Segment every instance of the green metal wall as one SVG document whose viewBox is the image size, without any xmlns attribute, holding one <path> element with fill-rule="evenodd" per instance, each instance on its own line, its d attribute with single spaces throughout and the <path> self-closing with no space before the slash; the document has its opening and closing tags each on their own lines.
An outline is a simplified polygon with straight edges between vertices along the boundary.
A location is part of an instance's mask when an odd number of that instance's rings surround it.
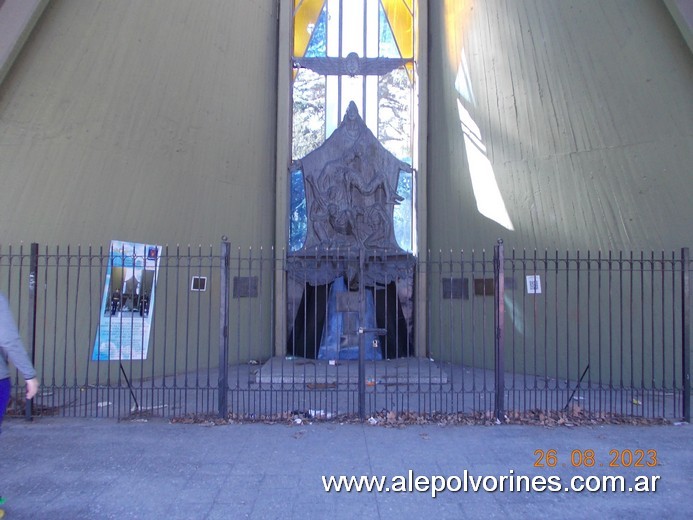
<svg viewBox="0 0 693 520">
<path fill-rule="evenodd" d="M 675 250 L 693 243 L 693 172 L 693 56 L 664 3 L 643 0 L 589 0 L 576 2 L 488 0 L 490 1 L 430 2 L 430 25 L 446 29 L 430 32 L 428 180 L 428 247 L 434 250 L 488 248 L 501 236 L 507 247 L 569 250 Z M 466 150 L 457 101 L 468 111 L 483 151 Z M 491 218 L 504 205 L 514 229 L 507 229 Z M 497 184 L 501 204 L 484 190 Z M 482 215 L 477 205 L 489 205 L 491 217 Z M 475 194 L 472 177 L 476 176 L 481 189 Z M 477 161 L 480 154 L 489 159 L 485 165 Z"/>
<path fill-rule="evenodd" d="M 3 244 L 34 241 L 44 244 L 109 244 L 111 239 L 161 244 L 218 244 L 223 234 L 237 244 L 258 247 L 272 245 L 274 214 L 274 143 L 275 137 L 277 16 L 275 2 L 203 0 L 97 1 L 57 0 L 49 4 L 0 88 L 0 149 L 3 187 L 0 191 L 0 240 Z"/>
</svg>

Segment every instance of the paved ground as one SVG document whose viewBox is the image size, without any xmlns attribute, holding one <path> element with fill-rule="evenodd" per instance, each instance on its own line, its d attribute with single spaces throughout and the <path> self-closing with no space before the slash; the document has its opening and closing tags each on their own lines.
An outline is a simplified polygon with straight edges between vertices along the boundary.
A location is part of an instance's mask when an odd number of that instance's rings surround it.
<svg viewBox="0 0 693 520">
<path fill-rule="evenodd" d="M 189 519 L 244 518 L 265 519 L 360 518 L 435 519 L 456 518 L 692 518 L 693 498 L 690 492 L 693 474 L 693 426 L 685 424 L 666 426 L 617 426 L 544 428 L 537 426 L 409 426 L 397 429 L 371 425 L 327 423 L 279 425 L 254 424 L 211 426 L 196 424 L 172 424 L 162 419 L 145 422 L 117 422 L 111 419 L 76 419 L 42 418 L 29 423 L 21 419 L 6 419 L 0 439 L 0 492 L 6 499 L 6 519 Z M 623 475 L 626 487 L 632 487 L 639 475 L 650 484 L 657 475 L 655 492 L 579 492 L 562 490 L 576 476 L 593 485 L 589 476 Z M 321 475 L 385 476 L 391 492 L 325 492 Z M 559 476 L 561 491 L 511 491 L 512 477 L 529 476 L 541 488 L 541 477 Z M 422 491 L 416 492 L 416 477 L 444 476 L 456 487 L 466 477 L 468 492 L 442 491 L 434 499 L 423 478 L 417 482 Z M 505 475 L 504 491 L 471 491 L 477 477 L 493 477 L 481 482 L 491 489 Z M 618 460 L 632 467 L 608 467 L 614 456 L 611 450 L 619 450 Z M 594 451 L 594 467 L 583 467 L 590 461 L 588 449 Z M 639 454 L 642 449 L 642 467 L 633 467 Z M 556 467 L 534 467 L 537 462 Z M 399 486 L 412 492 L 394 492 Z M 656 453 L 656 466 L 648 467 Z M 631 462 L 627 450 L 636 456 Z"/>
</svg>

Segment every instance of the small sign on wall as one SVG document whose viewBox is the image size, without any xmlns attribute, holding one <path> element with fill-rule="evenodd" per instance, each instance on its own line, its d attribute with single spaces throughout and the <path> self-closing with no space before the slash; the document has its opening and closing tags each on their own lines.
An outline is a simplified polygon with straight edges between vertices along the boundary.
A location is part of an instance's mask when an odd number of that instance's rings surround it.
<svg viewBox="0 0 693 520">
<path fill-rule="evenodd" d="M 527 294 L 542 294 L 540 275 L 527 275 L 526 280 Z"/>
<path fill-rule="evenodd" d="M 191 283 L 190 291 L 202 292 L 206 291 L 207 277 L 201 276 L 192 276 Z"/>
</svg>

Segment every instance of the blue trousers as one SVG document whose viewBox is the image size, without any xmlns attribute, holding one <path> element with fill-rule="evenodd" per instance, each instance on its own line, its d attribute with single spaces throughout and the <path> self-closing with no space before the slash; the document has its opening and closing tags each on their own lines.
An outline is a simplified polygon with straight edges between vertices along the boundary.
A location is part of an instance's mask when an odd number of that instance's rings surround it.
<svg viewBox="0 0 693 520">
<path fill-rule="evenodd" d="M 0 380 L 0 432 L 3 418 L 10 398 L 11 390 L 11 385 L 10 378 L 7 378 Z"/>
</svg>

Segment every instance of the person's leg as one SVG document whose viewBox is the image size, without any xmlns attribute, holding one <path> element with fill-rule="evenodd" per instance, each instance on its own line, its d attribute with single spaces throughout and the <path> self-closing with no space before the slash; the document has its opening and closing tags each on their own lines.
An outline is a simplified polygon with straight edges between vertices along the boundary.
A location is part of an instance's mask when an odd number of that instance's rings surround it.
<svg viewBox="0 0 693 520">
<path fill-rule="evenodd" d="M 7 378 L 0 380 L 0 433 L 5 412 L 10 398 L 11 390 L 11 385 L 10 378 Z"/>
<path fill-rule="evenodd" d="M 0 380 L 0 433 L 3 418 L 10 398 L 11 389 L 11 385 L 10 378 L 7 378 Z M 0 518 L 4 517 L 5 514 L 3 509 L 0 509 Z M 0 495 L 0 505 L 4 504 L 4 499 Z"/>
</svg>

